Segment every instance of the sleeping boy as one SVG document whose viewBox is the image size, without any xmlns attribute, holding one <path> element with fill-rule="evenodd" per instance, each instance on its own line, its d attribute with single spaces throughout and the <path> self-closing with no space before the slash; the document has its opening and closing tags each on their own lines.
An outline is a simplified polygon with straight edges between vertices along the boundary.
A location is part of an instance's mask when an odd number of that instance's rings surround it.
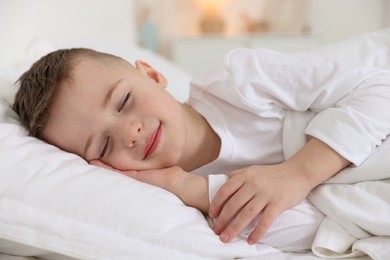
<svg viewBox="0 0 390 260">
<path fill-rule="evenodd" d="M 136 61 L 135 66 L 118 57 L 88 49 L 78 48 L 58 50 L 43 57 L 18 79 L 20 84 L 13 107 L 30 134 L 57 146 L 62 149 L 79 155 L 90 163 L 117 171 L 131 177 L 165 189 L 175 194 L 188 205 L 198 208 L 215 220 L 214 230 L 223 242 L 229 242 L 240 233 L 246 234 L 248 243 L 265 242 L 266 233 L 276 218 L 279 225 L 288 226 L 290 218 L 301 219 L 305 214 L 309 219 L 295 225 L 312 229 L 298 243 L 301 249 L 308 249 L 323 215 L 305 199 L 309 192 L 318 185 L 351 164 L 359 166 L 390 133 L 390 114 L 381 112 L 390 110 L 390 71 L 301 54 L 285 54 L 263 49 L 237 49 L 232 51 L 200 82 L 192 82 L 188 101 L 183 104 L 175 100 L 165 89 L 168 83 L 166 78 L 146 62 Z M 306 126 L 307 143 L 290 158 L 285 158 L 283 152 L 283 131 L 286 111 L 315 112 L 316 116 Z M 208 174 L 224 174 L 228 176 L 211 175 L 207 179 Z"/>
</svg>

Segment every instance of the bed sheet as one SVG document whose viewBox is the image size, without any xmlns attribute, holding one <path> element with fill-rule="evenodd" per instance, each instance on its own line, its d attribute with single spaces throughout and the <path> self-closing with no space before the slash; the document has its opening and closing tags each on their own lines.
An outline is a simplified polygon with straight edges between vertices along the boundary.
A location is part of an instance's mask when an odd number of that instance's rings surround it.
<svg viewBox="0 0 390 260">
<path fill-rule="evenodd" d="M 319 260 L 324 259 L 318 257 L 311 253 L 302 254 L 296 253 L 298 254 L 286 253 L 274 253 L 276 254 L 271 254 L 267 256 L 256 257 L 246 258 L 241 260 L 297 260 Z M 0 260 L 39 260 L 44 258 L 30 257 L 26 257 L 16 256 L 0 253 Z M 364 257 L 355 258 L 351 258 L 351 260 L 370 260 L 371 258 L 367 256 L 362 256 Z"/>
<path fill-rule="evenodd" d="M 276 254 L 271 254 L 267 256 L 241 259 L 244 260 L 293 260 L 297 259 L 302 260 L 319 260 L 321 259 L 310 253 L 304 254 L 299 254 L 279 253 L 274 253 Z M 30 257 L 26 257 L 16 256 L 0 253 L 0 260 L 39 260 L 44 258 Z M 358 260 L 368 260 L 371 258 L 367 257 L 362 257 L 357 259 Z"/>
<path fill-rule="evenodd" d="M 390 141 L 388 137 L 360 167 L 349 166 L 335 176 L 313 190 L 307 198 L 326 215 L 317 232 L 316 237 L 312 245 L 312 250 L 317 256 L 338 258 L 347 257 L 359 257 L 367 254 L 374 259 L 387 259 L 390 255 L 390 163 L 389 159 L 390 151 Z M 283 143 L 286 159 L 290 156 L 305 143 L 305 136 L 291 133 L 303 133 L 306 126 L 315 113 L 307 112 L 306 117 L 291 111 L 286 114 Z"/>
<path fill-rule="evenodd" d="M 14 256 L 1 253 L 0 254 L 0 260 L 30 260 L 35 259 L 37 258 L 30 257 L 26 257 Z"/>
</svg>

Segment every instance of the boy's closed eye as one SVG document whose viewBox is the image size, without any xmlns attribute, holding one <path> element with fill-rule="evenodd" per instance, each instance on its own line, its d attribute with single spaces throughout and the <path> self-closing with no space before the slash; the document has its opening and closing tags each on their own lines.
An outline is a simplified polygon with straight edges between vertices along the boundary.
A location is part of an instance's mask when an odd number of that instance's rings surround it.
<svg viewBox="0 0 390 260">
<path fill-rule="evenodd" d="M 99 159 L 100 159 L 104 158 L 106 154 L 111 140 L 111 136 L 107 136 L 107 137 L 102 150 L 100 153 Z M 120 102 L 120 104 L 117 110 L 119 112 L 121 112 L 129 100 L 131 96 L 131 94 L 129 91 L 124 97 L 122 102 Z"/>
<path fill-rule="evenodd" d="M 119 109 L 118 107 L 118 112 L 121 112 L 130 98 L 131 97 L 131 93 L 129 91 L 125 96 L 123 100 L 120 104 Z"/>
<path fill-rule="evenodd" d="M 100 154 L 99 159 L 99 160 L 103 158 L 104 158 L 105 154 L 106 155 L 108 148 L 110 142 L 111 136 L 107 136 L 106 141 L 103 147 L 103 149 Z"/>
</svg>

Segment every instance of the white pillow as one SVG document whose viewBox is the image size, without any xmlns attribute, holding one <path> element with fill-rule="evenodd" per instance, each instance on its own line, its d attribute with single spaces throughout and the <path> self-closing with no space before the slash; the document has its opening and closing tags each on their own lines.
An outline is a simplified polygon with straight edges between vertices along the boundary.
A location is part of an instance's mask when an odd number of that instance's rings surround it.
<svg viewBox="0 0 390 260">
<path fill-rule="evenodd" d="M 223 244 L 210 228 L 203 215 L 197 210 L 186 206 L 175 196 L 163 190 L 88 164 L 78 156 L 64 152 L 55 147 L 34 138 L 26 136 L 26 131 L 19 126 L 16 115 L 10 108 L 10 104 L 4 97 L 0 100 L 0 252 L 24 256 L 37 256 L 49 259 L 57 259 L 61 256 L 86 259 L 200 259 L 204 258 L 227 259 L 258 256 L 272 253 L 276 250 L 260 244 L 251 247 L 242 239 L 230 244 Z M 352 59 L 366 63 L 389 67 L 390 29 L 316 51 L 318 55 L 329 55 Z M 14 88 L 8 79 L 0 71 L 0 97 L 6 95 L 11 101 Z M 170 64 L 171 71 L 167 72 L 168 80 L 177 77 L 180 71 Z M 131 48 L 122 46 L 115 49 L 125 55 L 131 52 Z M 147 54 L 146 60 L 153 65 L 161 61 L 153 61 L 154 56 Z"/>
<path fill-rule="evenodd" d="M 223 244 L 210 228 L 203 214 L 196 209 L 184 205 L 182 201 L 172 194 L 156 187 L 139 182 L 114 172 L 87 164 L 83 159 L 73 154 L 68 153 L 35 138 L 27 136 L 26 131 L 19 125 L 16 114 L 10 108 L 16 88 L 13 84 L 16 75 L 21 72 L 20 68 L 15 71 L 0 72 L 0 237 L 0 252 L 20 256 L 36 256 L 47 259 L 66 259 L 66 257 L 86 259 L 202 259 L 203 257 L 222 258 L 255 256 L 262 252 L 275 252 L 274 249 L 259 245 L 252 247 L 242 240 L 230 245 Z M 174 65 L 169 64 L 167 77 L 187 78 Z M 168 62 L 147 53 L 150 64 Z"/>
</svg>

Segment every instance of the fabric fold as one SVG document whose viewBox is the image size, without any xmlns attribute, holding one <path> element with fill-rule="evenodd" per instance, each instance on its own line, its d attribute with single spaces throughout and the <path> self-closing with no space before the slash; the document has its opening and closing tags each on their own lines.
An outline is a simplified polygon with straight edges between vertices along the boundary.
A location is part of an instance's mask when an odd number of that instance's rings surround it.
<svg viewBox="0 0 390 260">
<path fill-rule="evenodd" d="M 318 256 L 328 258 L 346 258 L 364 255 L 368 255 L 377 260 L 386 260 L 390 255 L 390 162 L 389 158 L 390 152 L 390 140 L 386 139 L 360 167 L 348 167 L 337 174 L 325 183 L 320 185 L 309 194 L 308 199 L 327 216 L 319 228 L 311 250 Z M 305 144 L 306 138 L 305 134 L 300 135 L 297 133 L 302 133 L 315 114 L 310 111 L 303 116 L 287 110 L 284 123 L 283 138 L 284 153 L 286 160 Z"/>
</svg>

